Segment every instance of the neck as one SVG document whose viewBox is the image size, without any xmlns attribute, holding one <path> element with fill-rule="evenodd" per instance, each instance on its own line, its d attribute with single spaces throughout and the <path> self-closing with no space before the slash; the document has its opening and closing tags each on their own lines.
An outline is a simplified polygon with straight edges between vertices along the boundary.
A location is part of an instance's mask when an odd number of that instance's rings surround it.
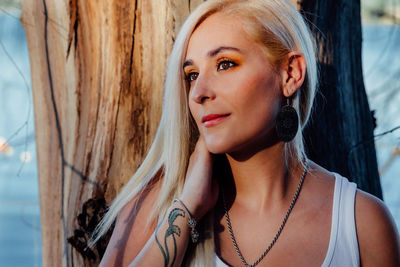
<svg viewBox="0 0 400 267">
<path fill-rule="evenodd" d="M 267 212 L 272 209 L 279 209 L 286 205 L 292 198 L 300 178 L 302 170 L 298 163 L 289 162 L 288 166 L 286 166 L 284 154 L 284 144 L 280 141 L 279 143 L 259 151 L 244 159 L 232 153 L 226 155 L 230 165 L 236 194 L 234 200 L 237 205 L 245 207 L 258 213 L 262 213 Z"/>
</svg>

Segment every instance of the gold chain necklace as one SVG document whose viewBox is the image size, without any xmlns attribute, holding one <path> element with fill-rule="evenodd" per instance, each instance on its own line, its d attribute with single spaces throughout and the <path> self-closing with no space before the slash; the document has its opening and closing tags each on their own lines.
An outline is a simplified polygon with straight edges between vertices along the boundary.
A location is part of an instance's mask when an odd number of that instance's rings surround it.
<svg viewBox="0 0 400 267">
<path fill-rule="evenodd" d="M 263 258 L 265 257 L 272 247 L 276 242 L 282 231 L 293 208 L 296 202 L 306 175 L 307 171 L 307 167 L 305 164 L 302 175 L 296 191 L 289 207 L 281 225 L 280 226 L 278 231 L 273 239 L 267 248 L 257 260 L 252 264 L 251 265 L 247 263 L 242 254 L 238 246 L 232 230 L 232 228 L 229 216 L 223 191 L 221 191 L 222 195 L 224 210 L 229 233 L 235 249 L 241 261 L 244 265 L 246 267 L 253 267 L 260 263 Z"/>
</svg>

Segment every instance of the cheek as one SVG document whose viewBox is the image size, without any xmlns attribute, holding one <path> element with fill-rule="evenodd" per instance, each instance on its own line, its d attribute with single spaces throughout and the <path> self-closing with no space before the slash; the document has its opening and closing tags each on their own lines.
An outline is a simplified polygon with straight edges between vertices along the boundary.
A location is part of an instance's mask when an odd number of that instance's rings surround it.
<svg viewBox="0 0 400 267">
<path fill-rule="evenodd" d="M 245 116 L 247 115 L 249 120 L 256 119 L 260 119 L 268 114 L 273 115 L 279 107 L 280 103 L 280 92 L 279 85 L 276 78 L 273 74 L 259 73 L 253 74 L 242 77 L 238 77 L 237 81 L 241 81 L 240 83 L 236 83 L 234 95 L 234 104 L 240 113 Z"/>
<path fill-rule="evenodd" d="M 280 107 L 280 102 L 279 85 L 272 79 L 268 79 L 257 77 L 248 81 L 246 87 L 241 87 L 246 90 L 238 90 L 235 100 L 235 109 L 237 113 L 238 124 L 244 131 L 242 132 L 246 138 L 254 138 L 257 136 L 263 136 L 269 132 L 275 125 L 275 120 Z"/>
<path fill-rule="evenodd" d="M 275 125 L 275 121 L 277 114 L 279 110 L 279 104 L 276 103 L 278 102 L 275 98 L 265 97 L 264 98 L 261 94 L 259 98 L 249 99 L 249 104 L 244 106 L 241 111 L 239 115 L 240 123 L 243 129 L 246 129 L 251 132 L 258 132 L 271 129 Z"/>
</svg>

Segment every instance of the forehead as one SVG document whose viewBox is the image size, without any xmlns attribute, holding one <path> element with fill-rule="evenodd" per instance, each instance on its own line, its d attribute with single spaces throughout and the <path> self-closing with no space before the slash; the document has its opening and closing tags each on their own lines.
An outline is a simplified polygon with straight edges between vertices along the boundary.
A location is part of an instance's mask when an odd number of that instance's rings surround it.
<svg viewBox="0 0 400 267">
<path fill-rule="evenodd" d="M 235 16 L 222 13 L 215 13 L 204 20 L 195 30 L 190 37 L 187 51 L 186 58 L 191 58 L 195 56 L 204 56 L 210 49 L 214 49 L 220 46 L 225 46 L 236 47 L 245 52 L 254 49 L 257 45 L 248 35 L 244 29 L 242 20 Z"/>
</svg>

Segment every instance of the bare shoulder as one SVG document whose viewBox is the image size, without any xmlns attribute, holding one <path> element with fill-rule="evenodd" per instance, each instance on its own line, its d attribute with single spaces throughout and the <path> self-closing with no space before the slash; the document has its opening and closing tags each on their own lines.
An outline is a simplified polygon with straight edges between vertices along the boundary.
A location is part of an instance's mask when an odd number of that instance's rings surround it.
<svg viewBox="0 0 400 267">
<path fill-rule="evenodd" d="M 311 181 L 309 183 L 315 186 L 316 186 L 316 191 L 321 192 L 322 195 L 326 195 L 329 194 L 328 198 L 332 199 L 333 195 L 334 188 L 335 182 L 335 178 L 334 173 L 331 172 L 327 170 L 321 166 L 310 160 L 308 160 L 308 172 L 309 174 L 307 178 Z"/>
<path fill-rule="evenodd" d="M 319 216 L 326 218 L 328 220 L 325 222 L 329 223 L 329 218 L 331 214 L 333 200 L 335 181 L 335 177 L 333 173 L 327 170 L 310 160 L 308 160 L 307 167 L 308 172 L 302 189 L 302 198 L 304 202 L 304 210 L 313 210 L 318 212 Z"/>
<path fill-rule="evenodd" d="M 368 193 L 361 190 L 356 190 L 355 211 L 357 234 L 359 246 L 361 262 L 362 266 L 400 266 L 400 261 L 399 234 L 393 219 L 386 205 L 379 199 Z"/>
<path fill-rule="evenodd" d="M 356 226 L 361 262 L 362 267 L 375 266 L 400 266 L 400 243 L 398 231 L 392 216 L 384 202 L 372 195 L 361 190 L 357 189 L 355 201 L 355 216 Z M 309 183 L 312 184 L 311 189 L 313 194 L 319 194 L 321 199 L 328 203 L 329 199 L 332 199 L 335 180 L 334 173 L 330 172 L 317 164 L 309 160 Z"/>
<path fill-rule="evenodd" d="M 149 219 L 154 204 L 159 194 L 161 182 L 159 181 L 147 189 L 138 197 L 136 197 L 129 201 L 122 209 L 117 218 L 114 230 L 101 263 L 100 266 L 127 266 L 138 254 L 150 238 L 156 227 L 156 219 L 154 216 Z"/>
</svg>

